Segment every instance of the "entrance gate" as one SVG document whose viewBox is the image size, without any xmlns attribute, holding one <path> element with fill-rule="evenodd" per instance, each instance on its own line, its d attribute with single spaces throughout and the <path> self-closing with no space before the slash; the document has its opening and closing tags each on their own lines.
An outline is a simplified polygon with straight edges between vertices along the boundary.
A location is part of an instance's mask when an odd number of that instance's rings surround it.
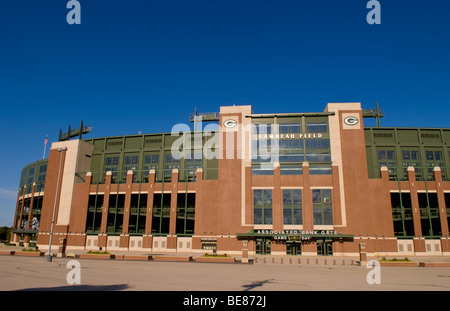
<svg viewBox="0 0 450 311">
<path fill-rule="evenodd" d="M 270 255 L 271 253 L 271 239 L 259 238 L 260 239 L 256 239 L 256 254 L 263 255 Z"/>
<path fill-rule="evenodd" d="M 332 256 L 333 254 L 333 246 L 332 241 L 328 240 L 317 240 L 317 255 L 320 256 Z"/>
<path fill-rule="evenodd" d="M 296 255 L 301 255 L 301 242 L 297 241 L 287 241 L 286 244 L 286 254 L 295 256 Z"/>
</svg>

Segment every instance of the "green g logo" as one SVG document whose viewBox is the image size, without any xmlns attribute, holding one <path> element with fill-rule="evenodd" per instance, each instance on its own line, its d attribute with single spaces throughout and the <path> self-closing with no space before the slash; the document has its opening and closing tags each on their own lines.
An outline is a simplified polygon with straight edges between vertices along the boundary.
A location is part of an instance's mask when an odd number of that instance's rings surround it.
<svg viewBox="0 0 450 311">
<path fill-rule="evenodd" d="M 344 119 L 344 123 L 351 126 L 358 124 L 359 121 L 358 118 L 357 118 L 353 116 L 349 116 Z"/>
</svg>

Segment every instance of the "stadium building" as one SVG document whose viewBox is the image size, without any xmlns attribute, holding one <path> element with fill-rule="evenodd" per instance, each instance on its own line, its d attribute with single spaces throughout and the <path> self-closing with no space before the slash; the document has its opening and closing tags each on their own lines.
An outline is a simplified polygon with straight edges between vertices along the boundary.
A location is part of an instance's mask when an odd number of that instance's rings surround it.
<svg viewBox="0 0 450 311">
<path fill-rule="evenodd" d="M 171 133 L 132 135 L 85 139 L 86 127 L 60 135 L 59 141 L 52 144 L 48 158 L 27 165 L 22 172 L 18 194 L 12 241 L 24 246 L 36 246 L 46 252 L 52 235 L 52 252 L 66 252 L 72 250 L 89 250 L 196 253 L 214 252 L 238 255 L 248 251 L 249 255 L 263 254 L 303 256 L 356 256 L 363 249 L 369 255 L 449 255 L 450 189 L 450 129 L 379 127 L 363 127 L 365 117 L 383 117 L 379 110 L 364 110 L 359 103 L 329 103 L 323 112 L 254 114 L 251 106 L 223 106 L 218 113 L 194 114 L 195 130 L 191 131 L 187 125 L 175 127 Z"/>
</svg>

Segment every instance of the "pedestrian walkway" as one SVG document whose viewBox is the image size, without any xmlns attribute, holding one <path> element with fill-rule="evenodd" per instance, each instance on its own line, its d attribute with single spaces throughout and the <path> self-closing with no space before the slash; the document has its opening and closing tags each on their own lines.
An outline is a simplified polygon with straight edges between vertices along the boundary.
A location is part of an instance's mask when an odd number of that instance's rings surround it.
<svg viewBox="0 0 450 311">
<path fill-rule="evenodd" d="M 250 255 L 248 259 L 250 264 L 270 264 L 324 266 L 357 266 L 361 265 L 359 257 L 331 256 L 301 256 L 265 255 Z M 139 256 L 159 256 L 190 257 L 195 258 L 204 256 L 204 252 L 187 253 L 171 252 L 125 251 L 121 251 L 107 250 L 111 254 L 116 255 L 116 258 L 123 258 L 122 255 Z M 407 256 L 408 260 L 415 262 L 450 263 L 450 256 Z M 7 246 L 2 243 L 0 245 L 0 252 L 15 251 L 15 252 L 23 250 L 25 247 L 13 246 Z M 67 257 L 78 257 L 82 254 L 85 254 L 89 251 L 84 249 L 82 250 L 68 250 L 65 255 Z M 383 256 L 368 256 L 367 261 L 374 260 L 379 260 L 383 259 Z M 242 260 L 242 256 L 238 255 L 229 255 L 235 258 L 239 264 Z M 398 256 L 386 256 L 387 259 L 403 259 L 406 257 Z M 49 250 L 42 249 L 43 253 Z"/>
</svg>

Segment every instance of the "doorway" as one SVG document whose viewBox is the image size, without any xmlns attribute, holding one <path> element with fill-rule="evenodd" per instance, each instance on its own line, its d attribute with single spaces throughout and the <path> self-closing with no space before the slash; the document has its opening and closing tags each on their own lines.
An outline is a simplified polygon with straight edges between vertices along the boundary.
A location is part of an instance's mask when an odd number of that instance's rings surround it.
<svg viewBox="0 0 450 311">
<path fill-rule="evenodd" d="M 289 255 L 296 256 L 301 255 L 301 242 L 297 241 L 287 241 L 286 244 L 286 254 Z"/>
<path fill-rule="evenodd" d="M 256 240 L 256 254 L 261 255 L 270 255 L 271 253 L 271 239 L 266 239 L 262 238 Z"/>
<path fill-rule="evenodd" d="M 317 240 L 317 255 L 320 256 L 332 256 L 333 254 L 333 246 L 332 241 L 328 240 Z"/>
</svg>

